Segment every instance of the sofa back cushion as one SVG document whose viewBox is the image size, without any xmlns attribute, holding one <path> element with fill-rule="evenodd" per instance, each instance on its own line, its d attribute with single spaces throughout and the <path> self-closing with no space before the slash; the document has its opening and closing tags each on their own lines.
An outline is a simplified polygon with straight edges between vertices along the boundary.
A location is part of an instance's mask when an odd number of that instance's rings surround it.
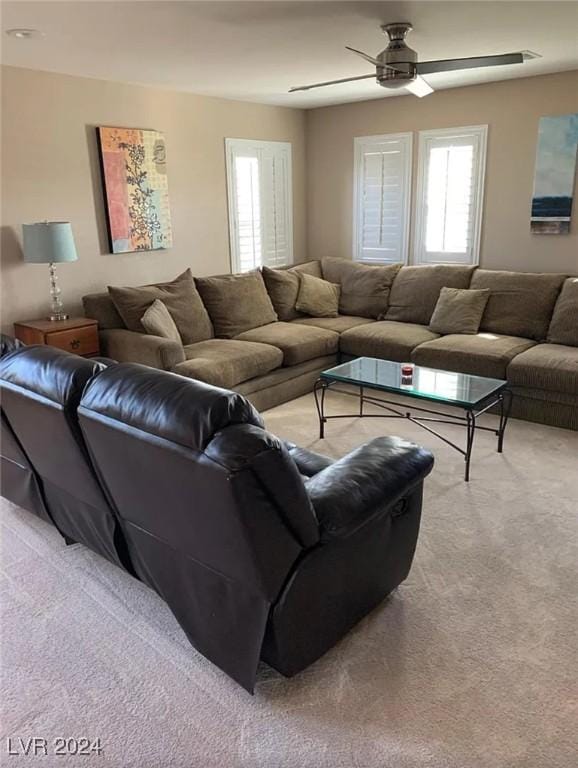
<svg viewBox="0 0 578 768">
<path fill-rule="evenodd" d="M 547 340 L 552 343 L 578 347 L 578 277 L 571 277 L 566 280 L 563 285 L 562 290 L 556 303 L 547 336 Z"/>
<path fill-rule="evenodd" d="M 394 279 L 402 264 L 395 264 L 383 266 L 371 265 L 354 262 L 347 259 L 331 258 L 324 258 L 322 262 L 323 277 L 327 280 L 341 286 L 339 309 L 341 314 L 373 318 L 383 317 L 388 307 L 390 291 Z"/>
<path fill-rule="evenodd" d="M 401 268 L 395 277 L 389 296 L 389 306 L 384 319 L 401 322 L 405 322 L 428 325 L 438 300 L 440 292 L 443 287 L 454 288 L 468 288 L 475 268 L 470 266 L 440 265 L 406 266 Z"/>
<path fill-rule="evenodd" d="M 197 290 L 190 269 L 188 269 L 173 281 L 137 287 L 108 287 L 109 293 L 126 327 L 130 330 L 142 333 L 146 332 L 141 319 L 148 307 L 157 299 L 163 302 L 173 319 L 181 337 L 183 344 L 187 345 L 212 338 L 214 334 L 211 321 Z"/>
<path fill-rule="evenodd" d="M 216 336 L 220 338 L 233 338 L 246 331 L 277 321 L 277 315 L 267 292 L 263 278 L 259 271 L 253 271 L 248 273 L 201 278 L 196 278 L 196 283 L 214 326 Z"/>
<path fill-rule="evenodd" d="M 295 308 L 300 287 L 299 274 L 306 274 L 321 278 L 322 274 L 319 260 L 302 263 L 289 268 L 281 269 L 270 268 L 265 265 L 262 269 L 262 273 L 269 296 L 279 320 L 287 322 L 302 316 Z"/>
<path fill-rule="evenodd" d="M 481 322 L 480 331 L 537 340 L 545 339 L 558 295 L 564 279 L 564 275 L 554 274 L 514 272 L 478 269 L 472 279 L 470 287 L 476 289 L 490 289 L 490 296 Z"/>
</svg>

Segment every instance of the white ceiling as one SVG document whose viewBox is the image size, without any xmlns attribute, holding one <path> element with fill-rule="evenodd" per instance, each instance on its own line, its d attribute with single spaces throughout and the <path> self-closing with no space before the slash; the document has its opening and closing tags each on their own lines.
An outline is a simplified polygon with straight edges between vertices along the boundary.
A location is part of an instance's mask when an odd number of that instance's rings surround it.
<svg viewBox="0 0 578 768">
<path fill-rule="evenodd" d="M 46 33 L 41 39 L 19 40 L 2 36 L 2 62 L 10 65 L 96 78 L 170 88 L 221 97 L 306 108 L 395 95 L 370 80 L 288 95 L 290 86 L 371 73 L 373 67 L 344 49 L 345 44 L 375 55 L 387 45 L 379 24 L 396 21 L 409 21 L 415 26 L 408 41 L 423 60 L 495 54 L 529 49 L 543 57 L 518 65 L 431 75 L 426 79 L 437 89 L 578 69 L 578 2 L 434 2 L 242 2 L 195 2 L 149 1 L 121 2 L 93 1 L 47 2 L 2 2 L 2 28 L 31 27 Z"/>
</svg>

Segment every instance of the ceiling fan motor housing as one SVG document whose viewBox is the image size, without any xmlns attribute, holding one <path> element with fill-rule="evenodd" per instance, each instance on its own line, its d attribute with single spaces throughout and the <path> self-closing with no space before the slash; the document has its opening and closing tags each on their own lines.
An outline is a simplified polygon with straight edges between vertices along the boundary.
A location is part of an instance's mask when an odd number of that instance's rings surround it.
<svg viewBox="0 0 578 768">
<path fill-rule="evenodd" d="M 395 67 L 397 71 L 383 67 L 377 67 L 377 81 L 381 86 L 391 89 L 402 88 L 415 80 L 417 75 L 416 69 L 417 59 L 417 53 L 408 46 L 405 41 L 406 36 L 412 29 L 412 25 L 408 23 L 394 23 L 381 26 L 382 31 L 388 35 L 390 41 L 388 45 L 376 58 L 385 64 Z"/>
</svg>

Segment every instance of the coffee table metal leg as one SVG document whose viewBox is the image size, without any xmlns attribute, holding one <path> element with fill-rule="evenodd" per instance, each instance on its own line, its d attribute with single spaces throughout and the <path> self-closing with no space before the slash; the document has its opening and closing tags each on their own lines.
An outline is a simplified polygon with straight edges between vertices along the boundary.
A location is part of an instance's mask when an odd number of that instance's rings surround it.
<svg viewBox="0 0 578 768">
<path fill-rule="evenodd" d="M 359 417 L 363 417 L 364 393 L 364 387 L 360 385 L 359 390 Z"/>
<path fill-rule="evenodd" d="M 511 408 L 513 396 L 511 390 L 506 390 L 500 394 L 500 420 L 498 433 L 498 444 L 497 451 L 502 454 L 503 448 L 504 435 Z"/>
<path fill-rule="evenodd" d="M 325 393 L 328 387 L 328 385 L 326 381 L 322 379 L 318 379 L 314 386 L 314 395 L 319 421 L 319 438 L 324 439 L 324 428 L 326 421 L 324 413 L 324 409 Z"/>
<path fill-rule="evenodd" d="M 470 475 L 470 467 L 471 457 L 475 434 L 476 424 L 476 418 L 474 413 L 468 410 L 466 413 L 466 417 L 467 435 L 465 459 L 466 464 L 465 473 L 465 481 L 468 482 Z"/>
</svg>

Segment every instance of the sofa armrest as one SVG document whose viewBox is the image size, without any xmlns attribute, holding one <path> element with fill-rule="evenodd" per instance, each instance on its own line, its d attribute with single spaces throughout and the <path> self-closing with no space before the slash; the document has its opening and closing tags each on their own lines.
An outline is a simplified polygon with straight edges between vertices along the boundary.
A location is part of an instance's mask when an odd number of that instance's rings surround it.
<svg viewBox="0 0 578 768">
<path fill-rule="evenodd" d="M 400 500 L 408 495 L 429 473 L 433 466 L 433 456 L 429 451 L 403 439 L 395 437 L 381 437 L 361 446 L 306 481 L 306 487 L 318 519 L 323 541 L 349 536 L 361 527 L 388 510 L 392 510 Z"/>
<path fill-rule="evenodd" d="M 109 329 L 100 331 L 100 338 L 104 354 L 109 357 L 119 362 L 135 362 L 159 369 L 170 370 L 176 365 L 184 361 L 185 357 L 183 346 L 177 342 L 164 338 L 123 329 Z"/>
</svg>

